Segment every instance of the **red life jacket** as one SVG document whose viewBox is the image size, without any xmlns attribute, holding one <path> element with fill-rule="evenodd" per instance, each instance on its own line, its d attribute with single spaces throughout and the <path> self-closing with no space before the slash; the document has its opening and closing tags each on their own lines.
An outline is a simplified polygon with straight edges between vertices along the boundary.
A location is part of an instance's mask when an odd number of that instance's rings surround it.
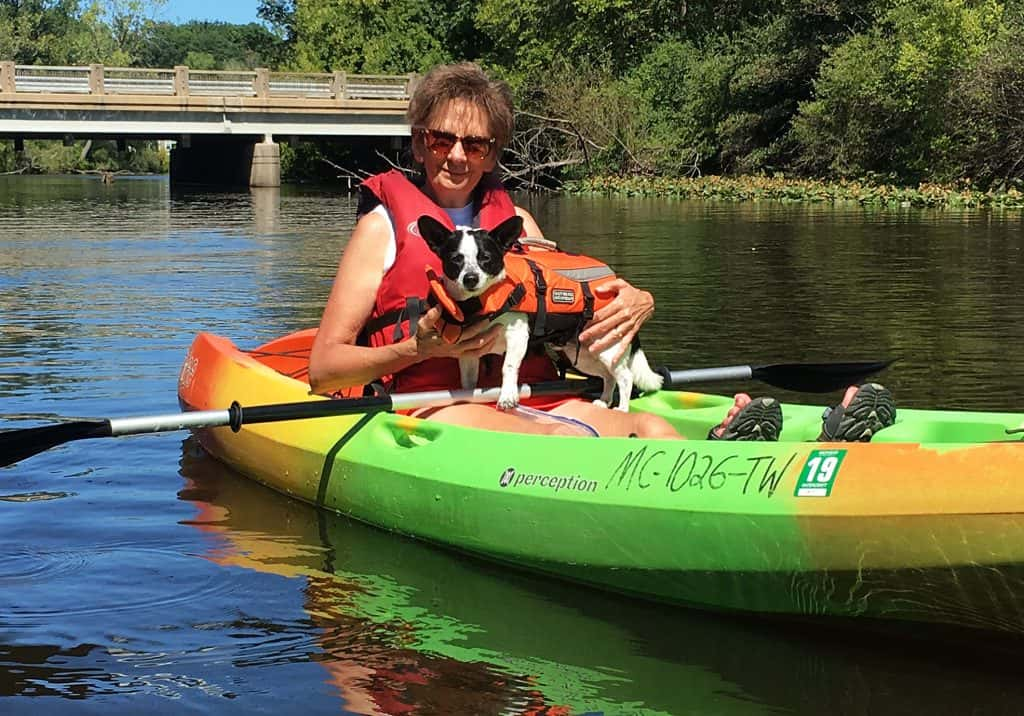
<svg viewBox="0 0 1024 716">
<path fill-rule="evenodd" d="M 441 272 L 441 261 L 429 248 L 420 235 L 416 223 L 426 213 L 454 230 L 454 226 L 448 215 L 397 169 L 365 179 L 361 186 L 387 208 L 393 221 L 396 246 L 396 261 L 385 274 L 377 291 L 374 307 L 360 337 L 361 343 L 375 347 L 397 343 L 410 337 L 430 293 L 430 287 L 423 267 L 430 266 L 436 272 Z M 390 392 L 412 392 L 460 388 L 461 382 L 457 359 L 437 358 L 417 363 L 391 376 L 382 377 L 381 382 Z M 476 222 L 480 227 L 490 229 L 515 214 L 515 207 L 498 179 L 484 177 L 475 194 L 474 203 Z M 520 382 L 535 382 L 557 379 L 556 367 L 546 355 L 528 355 L 520 372 Z M 481 360 L 478 387 L 493 387 L 501 383 L 501 356 L 486 356 Z"/>
<path fill-rule="evenodd" d="M 458 303 L 446 291 L 442 280 L 433 267 L 428 266 L 426 270 L 434 299 L 442 305 L 445 324 L 441 334 L 450 342 L 458 341 L 464 325 L 480 319 L 491 320 L 510 310 L 527 314 L 531 327 L 531 344 L 548 342 L 559 345 L 576 338 L 597 310 L 611 301 L 610 297 L 597 297 L 592 288 L 615 279 L 615 274 L 606 264 L 590 257 L 526 243 L 517 244 L 505 257 L 505 278 L 481 295 Z"/>
</svg>

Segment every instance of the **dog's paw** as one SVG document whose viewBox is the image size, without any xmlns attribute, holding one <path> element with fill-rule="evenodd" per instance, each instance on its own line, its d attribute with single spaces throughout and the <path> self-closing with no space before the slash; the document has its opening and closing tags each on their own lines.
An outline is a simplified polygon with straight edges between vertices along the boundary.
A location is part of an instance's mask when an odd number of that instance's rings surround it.
<svg viewBox="0 0 1024 716">
<path fill-rule="evenodd" d="M 512 410 L 519 406 L 519 396 L 517 392 L 513 391 L 508 391 L 502 390 L 497 401 L 497 407 L 502 410 Z"/>
<path fill-rule="evenodd" d="M 607 404 L 604 400 L 598 399 L 593 400 L 593 405 L 600 408 L 607 408 L 608 406 L 608 402 Z"/>
</svg>

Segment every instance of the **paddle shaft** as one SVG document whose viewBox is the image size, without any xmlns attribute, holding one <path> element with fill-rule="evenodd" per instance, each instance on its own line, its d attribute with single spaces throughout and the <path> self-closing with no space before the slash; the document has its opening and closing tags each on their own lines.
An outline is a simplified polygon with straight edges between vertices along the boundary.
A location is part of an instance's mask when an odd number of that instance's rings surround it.
<svg viewBox="0 0 1024 716">
<path fill-rule="evenodd" d="M 228 409 L 199 411 L 152 416 L 109 419 L 110 436 L 117 436 L 229 426 L 237 430 L 241 425 L 292 420 L 415 409 L 422 407 L 442 407 L 458 403 L 491 403 L 497 401 L 500 388 L 467 390 L 444 390 L 413 393 L 249 406 L 234 404 Z M 595 383 L 584 380 L 565 380 L 520 386 L 519 397 L 524 399 L 540 395 L 562 395 L 577 394 L 595 388 Z"/>
<path fill-rule="evenodd" d="M 669 383 L 674 386 L 694 383 L 752 379 L 754 372 L 753 367 L 748 365 L 668 371 Z"/>
</svg>

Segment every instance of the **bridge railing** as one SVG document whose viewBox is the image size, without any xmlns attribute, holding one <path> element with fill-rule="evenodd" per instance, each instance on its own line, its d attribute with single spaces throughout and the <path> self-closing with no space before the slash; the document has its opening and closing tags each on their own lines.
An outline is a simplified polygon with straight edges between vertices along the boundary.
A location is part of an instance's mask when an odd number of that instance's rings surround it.
<svg viewBox="0 0 1024 716">
<path fill-rule="evenodd" d="M 19 65 L 6 61 L 0 63 L 0 93 L 26 93 L 116 95 L 217 96 L 313 98 L 339 100 L 359 99 L 404 101 L 409 99 L 418 79 L 416 75 L 365 75 L 341 73 L 302 73 L 272 72 L 263 68 L 245 71 L 197 70 L 182 66 L 166 69 L 107 67 L 95 64 L 88 66 L 49 66 Z"/>
</svg>

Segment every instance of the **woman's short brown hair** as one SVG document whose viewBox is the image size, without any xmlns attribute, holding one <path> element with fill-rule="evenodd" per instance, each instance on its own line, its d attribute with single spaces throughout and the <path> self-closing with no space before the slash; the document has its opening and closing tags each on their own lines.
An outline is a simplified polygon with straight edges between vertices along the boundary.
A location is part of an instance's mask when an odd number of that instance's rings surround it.
<svg viewBox="0 0 1024 716">
<path fill-rule="evenodd" d="M 410 100 L 406 116 L 412 127 L 424 126 L 436 111 L 456 99 L 467 100 L 480 108 L 486 117 L 499 150 L 507 145 L 512 135 L 514 120 L 512 95 L 509 86 L 503 81 L 490 79 L 479 65 L 469 62 L 435 66 L 418 83 Z"/>
</svg>

